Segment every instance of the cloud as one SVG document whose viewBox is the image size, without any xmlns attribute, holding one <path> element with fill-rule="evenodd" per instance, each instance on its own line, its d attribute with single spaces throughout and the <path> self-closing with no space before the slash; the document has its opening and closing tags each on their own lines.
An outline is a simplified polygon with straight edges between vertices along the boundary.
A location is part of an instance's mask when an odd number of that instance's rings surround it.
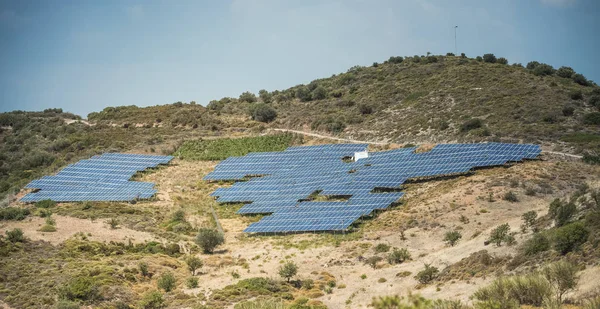
<svg viewBox="0 0 600 309">
<path fill-rule="evenodd" d="M 551 6 L 563 7 L 572 5 L 578 0 L 541 0 L 542 4 L 543 4 Z"/>
</svg>

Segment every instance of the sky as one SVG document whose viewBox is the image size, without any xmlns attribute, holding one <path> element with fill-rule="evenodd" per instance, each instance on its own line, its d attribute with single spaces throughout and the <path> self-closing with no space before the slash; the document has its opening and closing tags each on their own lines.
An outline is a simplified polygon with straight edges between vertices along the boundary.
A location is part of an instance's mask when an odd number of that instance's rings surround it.
<svg viewBox="0 0 600 309">
<path fill-rule="evenodd" d="M 457 26 L 457 49 L 471 57 L 488 53 L 507 58 L 510 63 L 545 62 L 555 67 L 570 66 L 590 79 L 600 83 L 600 1 L 596 0 L 324 0 L 216 0 L 212 1 L 158 0 L 104 0 L 100 1 L 84 0 L 65 1 L 51 0 L 0 0 L 0 111 L 60 108 L 83 116 L 110 106 L 130 105 L 145 106 L 194 101 L 205 106 L 210 100 L 238 96 L 241 92 L 283 89 L 342 72 L 355 65 L 370 65 L 390 57 L 454 52 L 454 26 Z"/>
</svg>

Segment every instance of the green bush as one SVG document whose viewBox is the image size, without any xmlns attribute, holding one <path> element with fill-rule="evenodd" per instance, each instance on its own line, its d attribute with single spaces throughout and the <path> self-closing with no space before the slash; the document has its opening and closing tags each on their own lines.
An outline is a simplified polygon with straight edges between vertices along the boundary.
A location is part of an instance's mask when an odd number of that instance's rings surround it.
<svg viewBox="0 0 600 309">
<path fill-rule="evenodd" d="M 372 114 L 373 113 L 373 109 L 372 106 L 365 104 L 360 104 L 358 107 L 360 113 L 364 115 Z"/>
<path fill-rule="evenodd" d="M 462 238 L 462 234 L 458 231 L 454 230 L 455 231 L 447 231 L 445 235 L 443 241 L 447 243 L 448 245 L 453 246 Z"/>
<path fill-rule="evenodd" d="M 503 199 L 512 203 L 517 202 L 519 201 L 517 196 L 513 191 L 509 191 L 504 194 Z"/>
<path fill-rule="evenodd" d="M 186 282 L 186 286 L 191 289 L 196 288 L 199 286 L 199 281 L 197 277 L 189 277 Z"/>
<path fill-rule="evenodd" d="M 532 70 L 533 74 L 537 76 L 542 76 L 553 75 L 555 72 L 554 68 L 550 65 L 542 63 L 541 63 Z"/>
<path fill-rule="evenodd" d="M 537 254 L 541 252 L 544 252 L 550 249 L 551 245 L 550 241 L 547 236 L 541 233 L 536 233 L 532 238 L 525 241 L 521 249 L 524 254 L 528 256 L 532 256 Z"/>
<path fill-rule="evenodd" d="M 404 60 L 404 58 L 400 56 L 392 56 L 385 62 L 387 63 L 398 64 L 403 62 Z"/>
<path fill-rule="evenodd" d="M 536 67 L 540 65 L 540 63 L 536 61 L 530 61 L 532 62 L 527 63 L 526 68 L 529 70 L 534 70 Z"/>
<path fill-rule="evenodd" d="M 575 73 L 575 71 L 570 67 L 562 66 L 556 71 L 557 76 L 564 78 L 572 78 L 572 77 Z"/>
<path fill-rule="evenodd" d="M 508 60 L 506 58 L 502 57 L 501 57 L 497 59 L 496 62 L 497 63 L 506 65 L 508 64 Z"/>
<path fill-rule="evenodd" d="M 56 202 L 55 202 L 51 200 L 47 199 L 48 200 L 44 200 L 36 202 L 35 205 L 38 208 L 50 208 L 56 206 Z"/>
<path fill-rule="evenodd" d="M 573 81 L 578 84 L 584 86 L 590 86 L 590 82 L 588 81 L 586 77 L 581 74 L 574 74 L 572 77 Z"/>
<path fill-rule="evenodd" d="M 163 289 L 165 292 L 169 292 L 173 290 L 176 286 L 176 279 L 172 273 L 168 271 L 163 273 L 159 276 L 159 277 L 157 281 L 157 285 L 159 289 Z"/>
<path fill-rule="evenodd" d="M 565 106 L 564 108 L 563 106 L 562 112 L 563 116 L 568 117 L 573 115 L 575 110 L 575 108 L 571 106 Z"/>
<path fill-rule="evenodd" d="M 577 286 L 578 278 L 577 274 L 578 270 L 579 270 L 577 266 L 569 262 L 563 260 L 551 264 L 545 267 L 542 271 L 543 275 L 553 288 L 557 303 L 562 305 L 564 294 L 569 291 L 574 290 Z"/>
<path fill-rule="evenodd" d="M 435 267 L 434 267 L 429 264 L 425 264 L 425 268 L 419 272 L 417 273 L 416 278 L 421 284 L 427 284 L 434 280 L 437 276 L 439 274 L 439 270 Z"/>
<path fill-rule="evenodd" d="M 20 243 L 25 242 L 25 238 L 22 230 L 18 228 L 14 228 L 14 229 L 9 231 L 5 231 L 6 236 L 6 240 L 12 243 L 16 243 L 18 242 Z"/>
<path fill-rule="evenodd" d="M 315 100 L 321 100 L 327 98 L 327 91 L 324 87 L 320 86 L 317 86 L 312 92 L 311 97 Z"/>
<path fill-rule="evenodd" d="M 569 93 L 570 98 L 574 100 L 582 100 L 583 98 L 583 94 L 581 90 L 574 90 Z"/>
<path fill-rule="evenodd" d="M 387 244 L 383 243 L 378 243 L 374 248 L 375 252 L 380 253 L 388 252 L 390 248 L 391 247 Z"/>
<path fill-rule="evenodd" d="M 271 300 L 255 300 L 249 301 L 241 302 L 235 305 L 233 309 L 311 309 L 314 307 L 310 306 L 300 305 L 293 304 L 287 307 L 283 301 Z"/>
<path fill-rule="evenodd" d="M 239 97 L 240 102 L 244 102 L 253 103 L 257 101 L 257 99 L 256 95 L 250 92 L 246 91 L 247 92 L 243 92 Z"/>
<path fill-rule="evenodd" d="M 501 246 L 502 242 L 506 242 L 510 239 L 509 238 L 510 227 L 508 223 L 506 223 L 497 227 L 491 231 L 489 241 L 497 246 Z"/>
<path fill-rule="evenodd" d="M 394 248 L 390 254 L 389 254 L 387 259 L 389 264 L 399 264 L 411 259 L 411 256 L 408 250 L 405 248 L 397 249 L 399 248 Z"/>
<path fill-rule="evenodd" d="M 600 112 L 590 112 L 592 113 L 585 114 L 583 119 L 583 123 L 587 125 L 600 125 Z"/>
<path fill-rule="evenodd" d="M 263 89 L 259 91 L 259 96 L 262 102 L 265 103 L 271 103 L 273 98 L 272 94 L 267 91 L 268 90 Z"/>
<path fill-rule="evenodd" d="M 99 286 L 94 279 L 86 276 L 80 276 L 82 277 L 77 277 L 71 280 L 59 290 L 59 296 L 60 298 L 72 301 L 80 300 L 83 301 L 94 301 L 100 299 Z"/>
<path fill-rule="evenodd" d="M 303 102 L 311 101 L 312 99 L 312 97 L 311 92 L 309 88 L 305 86 L 301 86 L 296 89 L 296 91 L 295 96 Z"/>
<path fill-rule="evenodd" d="M 309 290 L 313 288 L 314 286 L 314 281 L 311 279 L 304 279 L 306 280 L 302 280 L 302 288 Z"/>
<path fill-rule="evenodd" d="M 489 63 L 496 63 L 497 61 L 497 59 L 495 55 L 490 53 L 488 54 L 484 54 L 482 58 L 484 62 Z"/>
<path fill-rule="evenodd" d="M 12 207 L 6 207 L 4 208 L 0 208 L 0 220 L 15 220 L 19 221 L 24 219 L 31 213 L 28 209 Z"/>
<path fill-rule="evenodd" d="M 272 121 L 276 119 L 277 115 L 277 112 L 271 107 L 263 103 L 259 103 L 253 108 L 251 117 L 254 120 L 267 123 Z"/>
<path fill-rule="evenodd" d="M 567 224 L 574 217 L 577 212 L 576 205 L 572 202 L 564 202 L 557 198 L 550 204 L 548 213 L 550 217 L 554 220 L 556 226 L 559 227 Z"/>
<path fill-rule="evenodd" d="M 503 277 L 496 279 L 488 286 L 478 289 L 473 295 L 474 299 L 485 302 L 492 302 L 501 304 L 501 308 L 516 308 L 520 305 L 542 306 L 545 300 L 552 296 L 552 287 L 548 281 L 542 276 L 535 274 L 530 275 Z"/>
<path fill-rule="evenodd" d="M 525 212 L 522 216 L 523 224 L 523 229 L 525 230 L 529 228 L 531 228 L 535 225 L 537 218 L 538 215 L 536 211 L 532 210 L 532 211 Z"/>
<path fill-rule="evenodd" d="M 149 276 L 148 264 L 144 262 L 140 262 L 138 265 L 138 267 L 142 276 L 147 277 Z"/>
<path fill-rule="evenodd" d="M 291 278 L 297 274 L 298 268 L 296 264 L 290 261 L 289 261 L 280 267 L 278 272 L 281 277 L 285 279 L 289 282 Z"/>
<path fill-rule="evenodd" d="M 216 247 L 224 243 L 225 240 L 223 235 L 214 229 L 206 228 L 201 228 L 195 240 L 196 242 L 202 249 L 206 253 L 212 253 Z"/>
<path fill-rule="evenodd" d="M 366 259 L 365 260 L 365 264 L 370 265 L 373 269 L 377 268 L 377 264 L 381 261 L 383 260 L 383 258 L 379 256 L 372 256 Z"/>
<path fill-rule="evenodd" d="M 461 132 L 467 132 L 476 129 L 481 128 L 483 125 L 483 123 L 481 119 L 476 118 L 472 118 L 463 123 L 460 128 Z"/>
<path fill-rule="evenodd" d="M 588 239 L 589 231 L 585 227 L 583 223 L 579 222 L 575 222 L 558 228 L 554 231 L 554 235 L 553 240 L 555 249 L 563 255 L 568 253 L 578 248 Z"/>
<path fill-rule="evenodd" d="M 166 307 L 165 302 L 163 298 L 163 295 L 158 291 L 151 291 L 143 295 L 141 302 L 140 300 L 139 305 L 139 306 L 144 309 L 161 309 Z"/>
</svg>

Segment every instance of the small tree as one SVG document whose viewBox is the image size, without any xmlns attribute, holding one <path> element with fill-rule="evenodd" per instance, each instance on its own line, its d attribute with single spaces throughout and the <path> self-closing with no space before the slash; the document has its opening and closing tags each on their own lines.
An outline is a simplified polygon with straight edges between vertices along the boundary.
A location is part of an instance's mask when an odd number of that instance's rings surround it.
<svg viewBox="0 0 600 309">
<path fill-rule="evenodd" d="M 532 210 L 527 212 L 522 215 L 523 225 L 523 231 L 525 231 L 529 228 L 533 227 L 536 222 L 537 217 L 538 215 L 536 211 Z"/>
<path fill-rule="evenodd" d="M 267 123 L 273 121 L 277 116 L 277 112 L 271 107 L 265 104 L 259 104 L 253 108 L 252 111 L 252 119 L 258 121 Z"/>
<path fill-rule="evenodd" d="M 21 243 L 25 241 L 25 239 L 24 234 L 22 230 L 18 228 L 16 228 L 10 231 L 5 231 L 6 236 L 6 240 L 12 243 L 16 243 L 19 242 Z"/>
<path fill-rule="evenodd" d="M 377 268 L 377 264 L 381 261 L 383 260 L 383 258 L 379 256 L 371 256 L 365 260 L 365 264 L 367 264 L 373 268 L 373 269 Z"/>
<path fill-rule="evenodd" d="M 296 264 L 294 262 L 288 261 L 283 265 L 279 268 L 279 272 L 278 272 L 281 277 L 285 279 L 289 282 L 291 278 L 295 276 L 297 274 L 298 268 Z"/>
<path fill-rule="evenodd" d="M 497 227 L 491 231 L 489 241 L 493 243 L 497 246 L 501 246 L 502 242 L 506 241 L 510 231 L 510 227 L 508 223 L 506 223 Z"/>
<path fill-rule="evenodd" d="M 425 268 L 419 272 L 417 273 L 416 278 L 421 284 L 426 284 L 432 281 L 436 278 L 439 273 L 439 272 L 438 268 L 434 267 L 429 264 L 424 264 Z"/>
<path fill-rule="evenodd" d="M 575 71 L 570 67 L 562 66 L 556 71 L 557 76 L 564 78 L 572 78 L 572 77 L 575 73 Z"/>
<path fill-rule="evenodd" d="M 224 243 L 224 239 L 223 235 L 218 232 L 217 230 L 208 228 L 201 228 L 196 238 L 196 243 L 202 248 L 205 253 L 212 253 L 216 247 Z"/>
<path fill-rule="evenodd" d="M 585 227 L 583 223 L 579 222 L 575 222 L 559 228 L 555 230 L 554 237 L 554 243 L 555 249 L 563 255 L 568 253 L 576 249 L 588 239 L 589 231 Z"/>
<path fill-rule="evenodd" d="M 166 307 L 163 296 L 159 291 L 152 291 L 145 294 L 139 304 L 141 308 L 146 309 L 161 309 Z"/>
<path fill-rule="evenodd" d="M 544 252 L 550 249 L 550 240 L 542 233 L 536 233 L 532 238 L 528 240 L 523 244 L 522 251 L 525 255 L 530 256 L 534 255 L 541 252 Z"/>
<path fill-rule="evenodd" d="M 574 74 L 572 77 L 572 78 L 574 82 L 583 86 L 589 86 L 590 84 L 586 77 L 581 74 Z"/>
<path fill-rule="evenodd" d="M 488 54 L 484 54 L 483 57 L 483 61 L 487 63 L 496 63 L 497 61 L 497 59 L 495 55 L 490 53 Z"/>
<path fill-rule="evenodd" d="M 508 64 L 508 60 L 506 58 L 502 57 L 501 57 L 497 59 L 496 63 L 507 65 Z"/>
<path fill-rule="evenodd" d="M 262 102 L 267 103 L 271 103 L 272 101 L 272 94 L 267 91 L 268 90 L 263 89 L 259 91 L 259 96 Z"/>
<path fill-rule="evenodd" d="M 550 204 L 549 209 L 549 214 L 551 218 L 555 221 L 555 225 L 558 227 L 566 225 L 573 218 L 577 211 L 576 205 L 572 202 L 566 203 L 557 198 Z"/>
<path fill-rule="evenodd" d="M 564 294 L 571 290 L 573 290 L 577 287 L 578 278 L 577 273 L 579 268 L 575 265 L 563 260 L 552 264 L 544 268 L 542 272 L 545 278 L 549 281 L 553 288 L 556 294 L 556 298 L 561 305 L 562 303 Z"/>
<path fill-rule="evenodd" d="M 444 238 L 444 242 L 445 242 L 451 246 L 453 246 L 462 238 L 462 234 L 458 231 L 447 231 Z"/>
<path fill-rule="evenodd" d="M 188 264 L 188 268 L 191 272 L 193 277 L 196 273 L 196 270 L 201 268 L 203 267 L 203 263 L 201 259 L 197 257 L 193 256 L 191 256 L 186 259 L 187 266 Z"/>
<path fill-rule="evenodd" d="M 167 271 L 167 272 L 161 274 L 157 281 L 157 284 L 158 288 L 165 290 L 165 292 L 169 292 L 173 290 L 176 286 L 176 280 L 174 276 L 171 272 Z"/>
<path fill-rule="evenodd" d="M 313 100 L 312 99 L 312 98 L 310 90 L 305 86 L 301 86 L 296 89 L 296 97 L 299 99 L 304 102 Z"/>
<path fill-rule="evenodd" d="M 540 65 L 540 63 L 536 61 L 530 61 L 532 62 L 527 63 L 526 68 L 529 70 L 534 70 L 536 67 Z"/>
<path fill-rule="evenodd" d="M 324 87 L 320 86 L 317 86 L 312 92 L 312 98 L 316 100 L 321 100 L 326 98 L 327 96 L 327 91 Z"/>
</svg>

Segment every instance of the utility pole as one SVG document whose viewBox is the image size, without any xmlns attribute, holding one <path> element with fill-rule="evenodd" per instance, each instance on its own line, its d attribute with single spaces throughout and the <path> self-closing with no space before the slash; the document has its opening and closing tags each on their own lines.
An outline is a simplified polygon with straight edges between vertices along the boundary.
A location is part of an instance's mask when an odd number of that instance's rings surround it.
<svg viewBox="0 0 600 309">
<path fill-rule="evenodd" d="M 455 33 L 455 55 L 458 56 L 457 51 L 457 30 L 458 26 L 456 26 L 454 27 Z"/>
</svg>

